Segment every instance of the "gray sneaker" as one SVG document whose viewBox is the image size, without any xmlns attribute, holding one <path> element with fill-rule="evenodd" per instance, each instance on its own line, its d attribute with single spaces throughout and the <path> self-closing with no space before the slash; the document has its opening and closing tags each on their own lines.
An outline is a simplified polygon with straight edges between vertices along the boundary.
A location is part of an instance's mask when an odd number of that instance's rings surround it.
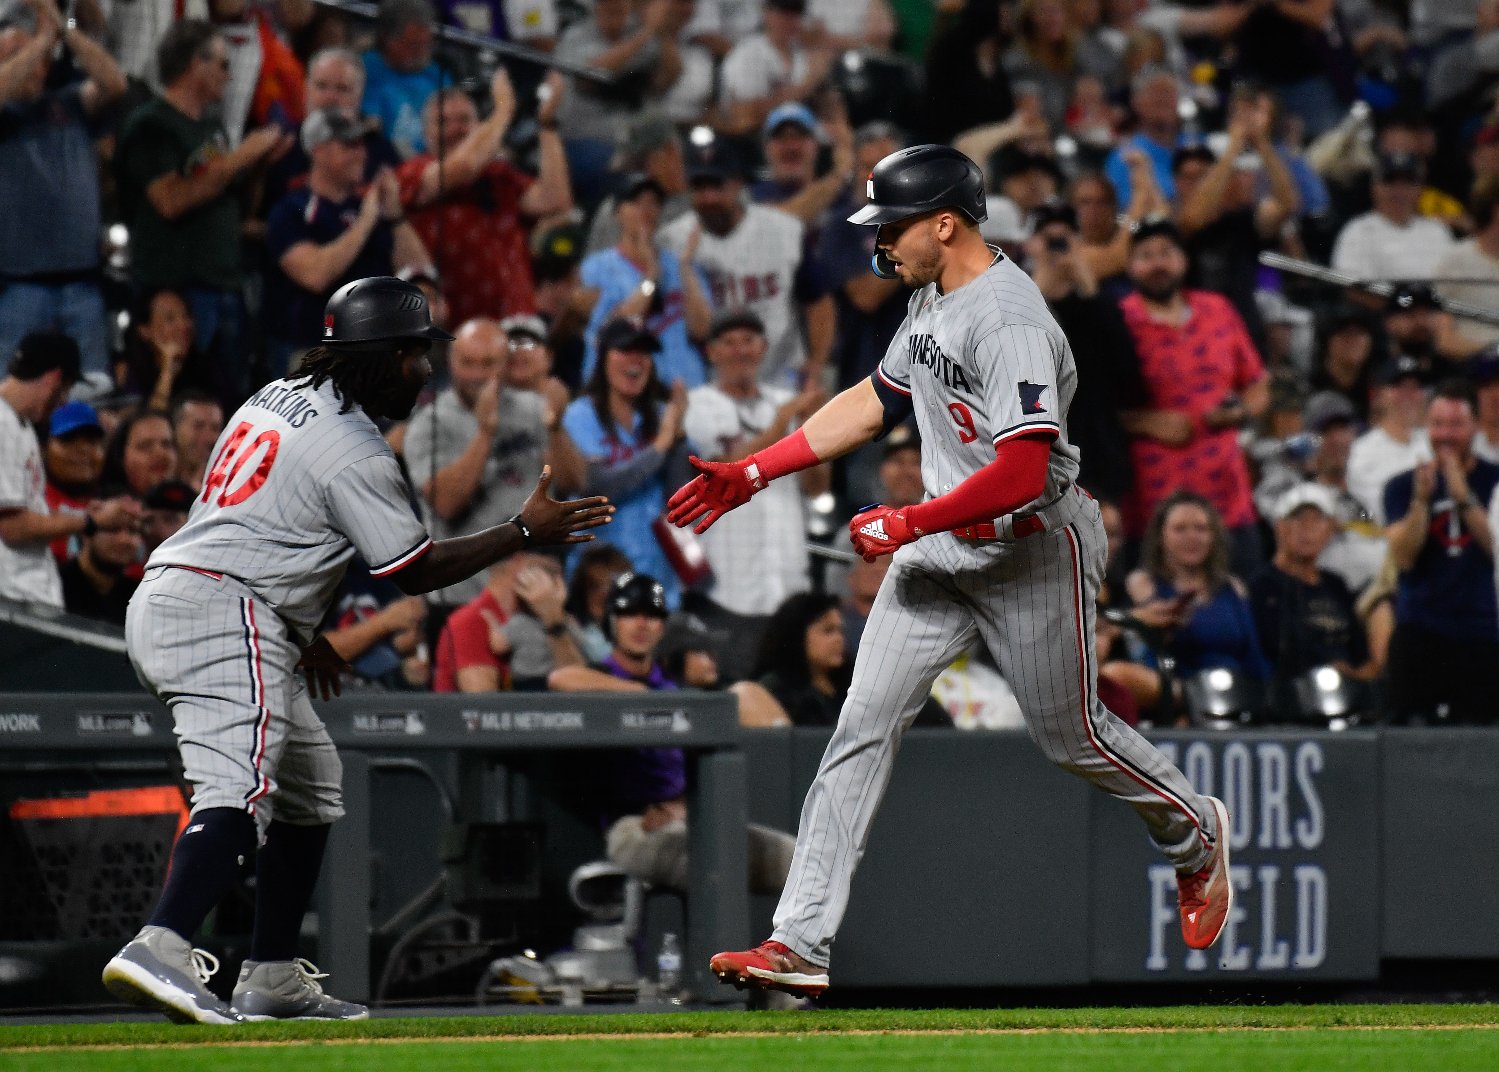
<svg viewBox="0 0 1499 1072">
<path fill-rule="evenodd" d="M 298 958 L 291 961 L 265 962 L 244 961 L 231 1001 L 232 1009 L 246 1020 L 259 1021 L 279 1019 L 360 1020 L 368 1018 L 368 1009 L 364 1006 L 334 998 L 324 992 L 319 981 L 328 977 L 305 959 Z"/>
<path fill-rule="evenodd" d="M 146 926 L 108 962 L 102 973 L 103 984 L 114 996 L 131 1004 L 161 1011 L 174 1021 L 181 1023 L 228 1024 L 244 1022 L 242 1017 L 206 988 L 205 984 L 218 971 L 219 961 L 204 950 L 192 948 L 188 941 L 169 929 L 156 926 Z"/>
</svg>

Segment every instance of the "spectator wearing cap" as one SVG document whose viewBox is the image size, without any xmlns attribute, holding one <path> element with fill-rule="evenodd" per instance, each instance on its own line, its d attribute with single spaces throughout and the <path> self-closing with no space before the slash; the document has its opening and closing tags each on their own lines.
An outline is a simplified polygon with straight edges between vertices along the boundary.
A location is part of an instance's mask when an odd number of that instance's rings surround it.
<svg viewBox="0 0 1499 1072">
<path fill-rule="evenodd" d="M 172 403 L 171 414 L 178 459 L 177 479 L 193 489 L 201 489 L 213 447 L 224 428 L 225 420 L 223 408 L 214 397 L 203 392 L 188 390 L 176 396 Z"/>
<path fill-rule="evenodd" d="M 1396 626 L 1389 653 L 1390 708 L 1396 721 L 1494 723 L 1496 716 L 1494 697 L 1499 688 L 1499 605 L 1496 601 L 1493 532 L 1489 508 L 1499 481 L 1499 467 L 1477 458 L 1471 451 L 1476 425 L 1469 386 L 1460 380 L 1440 385 L 1428 407 L 1426 424 L 1434 458 L 1390 479 L 1383 492 L 1391 557 L 1399 571 L 1396 601 Z"/>
<path fill-rule="evenodd" d="M 548 229 L 538 236 L 532 268 L 536 286 L 536 313 L 547 326 L 555 373 L 574 395 L 582 386 L 581 371 L 585 349 L 584 333 L 589 311 L 582 299 L 581 266 L 584 246 L 581 229 L 574 224 L 563 224 Z"/>
<path fill-rule="evenodd" d="M 387 169 L 378 173 L 374 181 L 360 193 L 365 167 L 364 123 L 332 108 L 313 112 L 302 124 L 301 141 L 312 162 L 306 187 L 288 193 L 269 215 L 265 245 L 273 267 L 267 275 L 264 311 L 269 366 L 275 377 L 289 373 L 293 354 L 316 345 L 323 333 L 323 310 L 336 289 L 358 278 L 393 275 L 396 269 L 428 264 L 431 257 L 405 215 L 395 174 Z"/>
<path fill-rule="evenodd" d="M 1267 94 L 1253 97 L 1239 95 L 1234 98 L 1227 143 L 1220 157 L 1203 145 L 1184 147 L 1173 154 L 1173 177 L 1177 188 L 1175 220 L 1185 239 L 1190 264 L 1189 285 L 1228 296 L 1258 345 L 1264 348 L 1265 329 L 1255 298 L 1259 268 L 1258 253 L 1278 246 L 1282 227 L 1300 210 L 1300 199 L 1295 180 L 1272 140 L 1273 105 Z M 1261 196 L 1262 179 L 1269 187 Z"/>
<path fill-rule="evenodd" d="M 1030 150 L 1011 143 L 999 150 L 995 157 L 999 193 L 989 195 L 986 200 L 988 218 L 979 227 L 986 240 L 1004 246 L 1011 256 L 1021 256 L 1024 239 L 1031 235 L 1034 225 L 1034 214 L 1042 205 L 1057 197 L 1063 179 L 1058 164 L 1049 154 Z"/>
<path fill-rule="evenodd" d="M 429 0 L 380 0 L 375 22 L 375 47 L 363 55 L 365 79 L 361 111 L 376 118 L 401 155 L 407 158 L 429 148 L 422 116 L 428 100 L 440 89 L 444 76 L 434 57 L 436 18 Z"/>
<path fill-rule="evenodd" d="M 661 229 L 662 244 L 686 260 L 689 244 L 698 233 L 695 263 L 704 270 L 709 282 L 714 310 L 749 309 L 757 314 L 765 326 L 769 350 L 760 375 L 765 382 L 790 385 L 793 380 L 821 378 L 832 349 L 836 324 L 836 310 L 817 261 L 806 253 L 804 225 L 793 216 L 771 207 L 744 203 L 740 165 L 730 146 L 722 140 L 690 149 L 687 167 L 694 211 Z"/>
<path fill-rule="evenodd" d="M 35 425 L 48 420 L 80 375 L 80 356 L 76 342 L 61 334 L 33 333 L 23 338 L 9 361 L 6 377 L 0 381 L 0 598 L 63 607 L 63 594 L 56 562 L 47 547 L 52 541 L 103 528 L 133 525 L 138 517 L 138 507 L 127 497 L 96 502 L 83 514 L 53 514 L 47 502 L 45 471 Z"/>
<path fill-rule="evenodd" d="M 1392 358 L 1404 357 L 1414 359 L 1429 368 L 1437 368 L 1441 342 L 1452 334 L 1451 320 L 1431 286 L 1424 283 L 1396 283 L 1386 299 L 1384 305 L 1383 325 L 1388 352 Z"/>
<path fill-rule="evenodd" d="M 141 501 L 144 511 L 141 528 L 144 545 L 141 558 L 145 560 L 163 542 L 183 527 L 198 493 L 197 489 L 182 480 L 170 479 L 158 483 L 149 490 Z"/>
<path fill-rule="evenodd" d="M 294 139 L 273 125 L 250 132 L 231 151 L 227 134 L 215 111 L 223 98 L 229 75 L 229 56 L 223 37 L 207 22 L 190 19 L 173 23 L 158 47 L 158 66 L 164 90 L 130 115 L 120 134 L 114 160 L 122 212 L 130 233 L 132 283 L 138 294 L 161 288 L 175 289 L 186 299 L 194 325 L 194 343 L 209 355 L 221 396 L 236 403 L 249 393 L 251 380 L 246 354 L 240 247 L 242 217 L 240 187 L 265 165 L 289 149 Z"/>
<path fill-rule="evenodd" d="M 63 594 L 63 605 L 70 613 L 123 626 L 129 601 L 141 581 L 138 572 L 132 568 L 138 565 L 143 553 L 143 540 L 137 524 L 117 527 L 101 528 L 81 534 L 79 552 L 60 567 L 59 573 Z"/>
<path fill-rule="evenodd" d="M 585 385 L 584 393 L 569 405 L 562 423 L 588 464 L 581 493 L 607 495 L 617 509 L 605 539 L 620 549 L 637 568 L 661 579 L 670 607 L 680 602 L 680 585 L 653 528 L 663 513 L 668 492 L 681 486 L 691 474 L 683 428 L 689 394 L 680 379 L 668 388 L 658 374 L 654 360 L 662 344 L 642 323 L 619 319 L 603 326 L 598 337 L 599 359 Z"/>
<path fill-rule="evenodd" d="M 103 469 L 105 432 L 93 407 L 82 401 L 70 401 L 58 407 L 51 415 L 43 456 L 46 479 L 45 495 L 49 512 L 55 516 L 66 514 L 86 516 L 89 508 L 98 498 Z M 79 548 L 79 534 L 72 534 L 52 540 L 51 550 L 60 567 L 76 554 Z"/>
<path fill-rule="evenodd" d="M 429 404 L 418 408 L 408 420 L 404 448 L 407 467 L 424 503 L 432 531 L 448 538 L 467 535 L 505 522 L 519 512 L 544 464 L 551 460 L 552 437 L 545 400 L 534 392 L 513 390 L 505 385 L 505 367 L 509 359 L 509 338 L 496 321 L 479 319 L 462 324 L 449 348 L 450 385 Z M 444 608 L 459 607 L 477 596 L 485 585 L 482 574 L 431 594 L 428 600 Z M 559 487 L 576 487 L 582 473 L 554 471 Z"/>
<path fill-rule="evenodd" d="M 478 317 L 502 317 L 538 311 L 528 243 L 532 222 L 571 210 L 573 203 L 568 168 L 557 127 L 557 110 L 562 102 L 562 78 L 552 74 L 546 79 L 552 93 L 537 110 L 539 169 L 535 178 L 497 156 L 517 109 L 514 92 L 503 67 L 498 69 L 490 83 L 493 111 L 481 123 L 474 100 L 462 89 L 450 88 L 433 95 L 423 110 L 428 150 L 409 159 L 398 170 L 402 203 L 427 248 L 437 253 L 453 321 L 459 323 Z"/>
<path fill-rule="evenodd" d="M 1127 157 L 1131 149 L 1143 152 L 1152 169 L 1157 187 L 1168 202 L 1176 203 L 1176 192 L 1172 169 L 1172 156 L 1185 142 L 1179 111 L 1179 87 L 1175 75 L 1165 67 L 1147 66 L 1137 73 L 1131 83 L 1131 110 L 1136 123 L 1135 133 L 1121 140 L 1105 161 L 1104 172 L 1114 187 L 1119 203 L 1129 205 L 1133 196 L 1133 180 Z"/>
<path fill-rule="evenodd" d="M 1383 530 L 1367 506 L 1350 491 L 1348 482 L 1351 449 L 1360 431 L 1355 412 L 1343 396 L 1334 392 L 1317 392 L 1307 402 L 1303 411 L 1303 427 L 1312 438 L 1311 453 L 1306 469 L 1311 481 L 1332 493 L 1338 527 L 1332 540 L 1319 559 L 1320 566 L 1341 577 L 1352 593 L 1361 593 L 1378 575 L 1386 560 L 1387 544 Z"/>
<path fill-rule="evenodd" d="M 1454 245 L 1452 234 L 1445 224 L 1419 215 L 1417 209 L 1425 173 L 1424 164 L 1412 154 L 1386 154 L 1378 160 L 1371 182 L 1372 209 L 1346 223 L 1335 240 L 1331 261 L 1333 269 L 1353 278 L 1375 280 L 1433 277 L 1438 264 Z"/>
<path fill-rule="evenodd" d="M 336 110 L 355 120 L 364 118 L 360 110 L 365 83 L 365 70 L 359 55 L 348 48 L 336 46 L 321 49 L 307 62 L 304 95 L 306 114 L 326 109 Z M 311 161 L 299 138 L 285 155 L 270 166 L 266 175 L 264 196 L 267 208 L 274 207 L 288 191 L 305 184 Z M 401 163 L 401 155 L 371 116 L 363 134 L 366 147 L 364 183 L 372 183 L 381 167 L 395 168 Z"/>
<path fill-rule="evenodd" d="M 1331 665 L 1350 677 L 1367 681 L 1373 673 L 1366 640 L 1356 612 L 1354 597 L 1340 576 L 1322 567 L 1319 562 L 1339 531 L 1336 500 L 1330 488 L 1311 482 L 1294 485 L 1282 494 L 1273 510 L 1276 550 L 1271 562 L 1249 581 L 1249 599 L 1261 645 L 1274 670 L 1272 689 L 1276 709 L 1287 715 L 1297 708 L 1293 682 L 1315 668 Z"/>
<path fill-rule="evenodd" d="M 683 68 L 677 40 L 684 23 L 670 0 L 649 0 L 636 15 L 629 0 L 595 0 L 590 13 L 563 32 L 555 53 L 557 60 L 591 68 L 612 77 L 609 83 L 571 77 L 559 120 L 566 133 L 567 158 L 581 202 L 588 207 L 597 204 L 604 194 L 609 161 L 634 116 L 676 83 Z"/>
<path fill-rule="evenodd" d="M 662 223 L 668 223 L 692 211 L 681 140 L 673 123 L 662 115 L 647 113 L 633 119 L 621 140 L 614 162 L 615 169 L 620 175 L 642 174 L 654 181 L 663 192 L 664 198 L 661 214 Z M 588 232 L 587 253 L 594 253 L 611 248 L 619 242 L 619 226 L 614 214 L 615 193 L 611 192 L 598 206 Z"/>
<path fill-rule="evenodd" d="M 1499 340 L 1499 178 L 1489 178 L 1475 185 L 1468 210 L 1474 229 L 1471 236 L 1458 242 L 1437 264 L 1435 275 L 1443 281 L 1436 285 L 1441 299 L 1448 302 L 1458 302 L 1491 311 L 1497 322 L 1489 323 L 1465 317 L 1456 317 L 1453 327 L 1453 336 L 1448 342 L 1450 348 L 1469 353 Z"/>
<path fill-rule="evenodd" d="M 1127 438 L 1119 413 L 1148 408 L 1148 396 L 1134 342 L 1116 302 L 1103 295 L 1083 253 L 1075 211 L 1065 201 L 1051 200 L 1040 206 L 1033 215 L 1034 233 L 1024 246 L 1034 280 L 1070 343 L 1078 371 L 1077 389 L 1069 411 L 1069 438 L 1081 453 L 1079 483 L 1101 499 L 1118 503 L 1135 483 Z"/>
<path fill-rule="evenodd" d="M 1346 304 L 1335 307 L 1322 321 L 1319 328 L 1318 355 L 1310 379 L 1312 390 L 1337 392 L 1351 404 L 1359 421 L 1366 422 L 1370 414 L 1371 376 L 1374 352 L 1374 327 L 1370 315 L 1357 306 Z"/>
<path fill-rule="evenodd" d="M 1378 119 L 1374 147 L 1376 158 L 1384 156 L 1413 156 L 1423 167 L 1423 179 L 1416 210 L 1418 215 L 1439 220 L 1450 227 L 1466 230 L 1468 226 L 1463 202 L 1432 181 L 1431 166 L 1435 160 L 1440 163 L 1438 155 L 1438 134 L 1428 113 L 1418 106 L 1402 104 L 1393 108 Z M 1454 187 L 1463 180 L 1454 178 Z"/>
<path fill-rule="evenodd" d="M 829 488 L 829 466 L 823 465 L 804 471 L 797 480 L 778 482 L 766 490 L 764 507 L 756 505 L 761 495 L 700 537 L 714 580 L 703 593 L 711 605 L 704 611 L 710 622 L 757 634 L 767 616 L 789 595 L 809 588 L 809 562 L 806 548 L 807 500 Z M 685 423 L 686 435 L 704 459 L 723 462 L 738 461 L 776 441 L 818 409 L 827 398 L 820 385 L 812 384 L 799 391 L 761 383 L 758 372 L 767 348 L 763 325 L 751 311 L 741 310 L 722 313 L 713 322 L 706 350 L 713 370 L 712 382 L 690 391 Z M 747 663 L 734 662 L 732 676 L 744 676 L 749 670 Z"/>
<path fill-rule="evenodd" d="M 1348 488 L 1380 525 L 1387 524 L 1384 508 L 1384 487 L 1391 478 L 1430 460 L 1432 454 L 1425 427 L 1428 385 L 1432 378 L 1429 364 L 1409 356 L 1400 356 L 1384 362 L 1373 373 L 1374 390 L 1371 406 L 1375 419 L 1371 427 L 1352 444 L 1348 465 Z"/>
<path fill-rule="evenodd" d="M 810 241 L 815 243 L 818 226 L 827 210 L 850 185 L 856 174 L 853 136 L 841 111 L 826 129 L 832 144 L 832 164 L 820 178 L 817 173 L 818 156 L 825 133 L 810 109 L 799 102 L 789 102 L 774 109 L 767 118 L 763 130 L 763 147 L 769 174 L 765 179 L 750 185 L 748 193 L 752 201 L 777 207 L 801 220 L 808 228 Z"/>
<path fill-rule="evenodd" d="M 690 389 L 700 386 L 707 380 L 704 365 L 696 343 L 706 337 L 712 315 L 705 278 L 693 262 L 702 235 L 699 228 L 689 234 L 680 256 L 657 238 L 665 192 L 646 174 L 626 176 L 613 205 L 621 237 L 614 248 L 587 256 L 582 264 L 583 301 L 592 300 L 592 309 L 585 337 L 587 346 L 581 375 L 586 382 L 599 358 L 598 333 L 604 325 L 619 318 L 640 320 L 662 343 L 656 363 L 659 377 L 667 384 L 680 380 Z"/>
<path fill-rule="evenodd" d="M 877 501 L 894 507 L 914 505 L 925 500 L 926 496 L 921 470 L 921 440 L 914 426 L 908 423 L 896 427 L 882 442 L 877 485 L 873 495 L 864 496 L 860 501 Z"/>
<path fill-rule="evenodd" d="M 725 57 L 720 74 L 720 131 L 729 135 L 748 135 L 762 127 L 773 110 L 784 103 L 807 100 L 828 77 L 835 54 L 826 48 L 810 48 L 804 45 L 806 0 L 764 0 L 762 31 L 740 39 Z"/>
<path fill-rule="evenodd" d="M 0 354 L 12 354 L 20 338 L 32 331 L 55 330 L 69 334 L 79 343 L 84 371 L 105 372 L 108 368 L 104 299 L 99 287 L 101 215 L 95 138 L 104 133 L 98 122 L 103 110 L 126 91 L 125 77 L 109 54 L 82 31 L 63 21 L 53 0 L 7 1 L 0 21 L 0 161 L 0 184 L 10 209 L 0 214 Z M 62 41 L 75 61 L 69 78 L 55 78 L 53 54 Z"/>
<path fill-rule="evenodd" d="M 552 373 L 554 359 L 545 322 L 539 316 L 521 314 L 501 320 L 500 327 L 507 339 L 508 359 L 504 366 L 504 384 L 511 389 L 534 392 L 544 400 L 549 414 L 560 415 L 571 401 L 571 393 L 565 383 Z"/>
<path fill-rule="evenodd" d="M 1238 430 L 1264 413 L 1269 403 L 1268 381 L 1259 355 L 1233 306 L 1220 295 L 1183 288 L 1188 266 L 1180 235 L 1168 221 L 1153 221 L 1135 230 L 1128 272 L 1138 291 L 1120 302 L 1125 321 L 1134 342 L 1149 399 L 1145 407 L 1124 414 L 1135 478 L 1134 487 L 1121 504 L 1127 534 L 1133 539 L 1142 538 L 1156 506 L 1176 491 L 1196 492 L 1213 505 L 1227 527 L 1232 567 L 1239 576 L 1251 576 L 1263 562 L 1246 457 L 1238 439 Z"/>
</svg>

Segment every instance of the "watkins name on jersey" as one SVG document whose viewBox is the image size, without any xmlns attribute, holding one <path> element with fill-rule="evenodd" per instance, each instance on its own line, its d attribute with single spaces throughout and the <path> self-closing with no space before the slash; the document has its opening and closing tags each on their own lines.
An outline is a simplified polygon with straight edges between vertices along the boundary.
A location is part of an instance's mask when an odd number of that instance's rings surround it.
<svg viewBox="0 0 1499 1072">
<path fill-rule="evenodd" d="M 268 384 L 248 400 L 246 405 L 263 409 L 283 418 L 294 428 L 300 428 L 318 413 L 311 400 L 283 382 Z"/>
</svg>

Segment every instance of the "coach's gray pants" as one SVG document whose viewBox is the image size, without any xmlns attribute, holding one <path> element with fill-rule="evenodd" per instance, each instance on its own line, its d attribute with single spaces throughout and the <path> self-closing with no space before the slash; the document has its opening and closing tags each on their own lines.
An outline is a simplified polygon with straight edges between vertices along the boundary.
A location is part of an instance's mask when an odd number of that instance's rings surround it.
<svg viewBox="0 0 1499 1072">
<path fill-rule="evenodd" d="M 327 731 L 311 705 L 304 680 L 293 670 L 301 651 L 284 622 L 238 580 L 225 576 L 215 577 L 179 568 L 156 567 L 149 570 L 128 607 L 126 633 L 129 655 L 139 678 L 171 711 L 186 778 L 193 786 L 192 809 L 233 808 L 251 813 L 263 838 L 271 818 L 298 825 L 324 825 L 342 817 L 341 763 Z"/>
<path fill-rule="evenodd" d="M 774 937 L 817 965 L 828 965 L 832 942 L 846 909 L 851 883 L 903 735 L 927 697 L 936 675 L 980 636 L 1018 698 L 1030 734 L 1051 761 L 1132 805 L 1144 820 L 1155 843 L 1180 871 L 1204 867 L 1218 832 L 1213 810 L 1163 755 L 1102 705 L 1097 696 L 1094 640 L 1095 602 L 1104 571 L 1106 539 L 1095 501 L 1077 496 L 1051 530 L 1015 542 L 987 544 L 983 556 L 950 534 L 939 534 L 902 549 L 881 587 L 864 630 L 848 697 L 803 807 L 792 865 L 775 917 Z"/>
</svg>

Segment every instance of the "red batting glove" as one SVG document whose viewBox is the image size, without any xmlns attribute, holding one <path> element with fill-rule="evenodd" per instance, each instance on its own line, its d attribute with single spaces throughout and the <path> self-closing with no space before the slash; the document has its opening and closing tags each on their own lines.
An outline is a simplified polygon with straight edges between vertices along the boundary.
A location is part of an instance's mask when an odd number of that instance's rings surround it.
<svg viewBox="0 0 1499 1072">
<path fill-rule="evenodd" d="M 908 521 L 905 508 L 895 508 L 879 505 L 855 515 L 850 524 L 850 535 L 855 551 L 867 561 L 872 563 L 878 557 L 895 552 L 898 548 L 919 538 L 923 534 L 912 527 Z"/>
<path fill-rule="evenodd" d="M 747 502 L 757 492 L 764 489 L 766 483 L 751 459 L 725 463 L 705 461 L 695 456 L 688 458 L 700 474 L 679 489 L 668 501 L 667 521 L 676 527 L 685 527 L 696 522 L 693 532 L 701 535 L 725 514 Z"/>
</svg>

